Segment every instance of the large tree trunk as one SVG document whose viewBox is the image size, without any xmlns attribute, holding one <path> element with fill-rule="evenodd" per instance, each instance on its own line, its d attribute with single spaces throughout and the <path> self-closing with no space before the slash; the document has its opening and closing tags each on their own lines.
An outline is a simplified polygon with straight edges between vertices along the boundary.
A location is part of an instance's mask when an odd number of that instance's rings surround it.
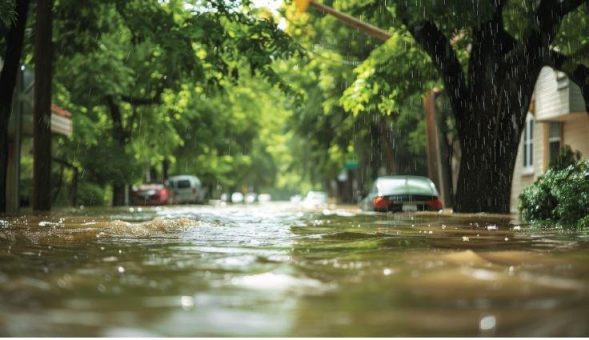
<svg viewBox="0 0 589 340">
<path fill-rule="evenodd" d="M 126 142 L 128 138 L 128 134 L 124 127 L 123 122 L 122 113 L 119 105 L 112 96 L 106 96 L 106 104 L 110 112 L 112 121 L 112 137 L 119 152 L 124 153 Z M 125 198 L 126 183 L 122 183 L 120 179 L 115 179 L 112 183 L 113 196 L 112 197 L 112 206 L 116 207 L 126 205 Z"/>
<path fill-rule="evenodd" d="M 454 210 L 460 212 L 483 212 L 510 213 L 511 187 L 520 138 L 525 124 L 526 116 L 537 76 L 541 68 L 541 63 L 536 58 L 529 58 L 523 63 L 519 61 L 513 65 L 496 63 L 486 57 L 480 59 L 476 66 L 481 69 L 471 71 L 477 75 L 477 79 L 472 81 L 468 90 L 469 96 L 461 99 L 466 112 L 454 111 L 462 119 L 457 119 L 456 123 L 461 149 L 461 156 Z M 501 69 L 509 71 L 502 74 Z M 485 69 L 494 71 L 485 73 Z M 474 58 L 481 54 L 473 54 Z M 456 103 L 455 107 L 461 107 Z"/>
<path fill-rule="evenodd" d="M 510 202 L 512 178 L 518 146 L 519 139 L 506 137 L 504 133 L 496 133 L 499 126 L 503 126 L 506 122 L 498 122 L 494 124 L 479 119 L 472 127 L 472 133 L 460 137 L 461 149 L 461 159 L 455 199 L 454 210 L 461 212 L 485 212 L 508 213 L 510 209 Z"/>
<path fill-rule="evenodd" d="M 16 21 L 9 31 L 5 38 L 6 44 L 6 48 L 4 56 L 4 64 L 0 76 L 0 213 L 6 211 L 6 183 L 8 155 L 8 126 L 11 113 L 13 96 L 23 48 L 24 34 L 28 14 L 29 0 L 18 0 L 16 3 Z"/>
<path fill-rule="evenodd" d="M 34 112 L 34 162 L 33 185 L 33 196 L 32 203 L 34 211 L 49 211 L 51 207 L 51 93 L 53 48 L 52 43 L 52 16 L 53 0 L 38 0 L 35 33 L 35 45 L 34 49 L 35 67 Z"/>
<path fill-rule="evenodd" d="M 126 202 L 125 201 L 125 196 L 126 184 L 115 183 L 112 185 L 113 191 L 112 202 L 112 206 L 116 207 L 119 206 L 124 206 Z"/>
</svg>

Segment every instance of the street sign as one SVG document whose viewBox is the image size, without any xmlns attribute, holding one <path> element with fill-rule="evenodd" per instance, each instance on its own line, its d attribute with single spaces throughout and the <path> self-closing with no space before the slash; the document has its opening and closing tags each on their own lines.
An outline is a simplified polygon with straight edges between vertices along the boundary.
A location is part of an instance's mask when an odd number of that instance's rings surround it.
<svg viewBox="0 0 589 340">
<path fill-rule="evenodd" d="M 358 168 L 358 161 L 356 160 L 346 160 L 344 163 L 344 168 L 348 170 L 354 170 Z"/>
</svg>

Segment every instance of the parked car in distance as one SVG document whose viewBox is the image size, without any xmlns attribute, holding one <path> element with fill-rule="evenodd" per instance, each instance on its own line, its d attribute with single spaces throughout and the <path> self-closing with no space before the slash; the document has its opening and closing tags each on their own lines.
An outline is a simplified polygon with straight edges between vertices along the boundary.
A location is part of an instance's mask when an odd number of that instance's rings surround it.
<svg viewBox="0 0 589 340">
<path fill-rule="evenodd" d="M 291 196 L 289 200 L 290 202 L 291 203 L 296 204 L 300 204 L 302 201 L 302 196 L 298 194 Z"/>
<path fill-rule="evenodd" d="M 242 203 L 244 200 L 244 195 L 240 192 L 233 192 L 231 195 L 231 202 L 234 203 Z"/>
<path fill-rule="evenodd" d="M 303 201 L 303 206 L 307 208 L 321 208 L 326 207 L 328 202 L 328 198 L 327 193 L 319 191 L 309 191 L 305 197 Z"/>
<path fill-rule="evenodd" d="M 420 176 L 383 176 L 377 178 L 368 194 L 361 202 L 361 207 L 363 210 L 384 212 L 389 211 L 397 212 L 404 211 L 438 211 L 443 208 L 443 204 L 439 197 L 438 192 L 434 184 L 429 178 Z"/>
<path fill-rule="evenodd" d="M 205 199 L 206 191 L 198 177 L 189 175 L 180 175 L 167 178 L 167 185 L 171 193 L 171 203 L 177 204 L 188 203 L 203 203 Z"/>
<path fill-rule="evenodd" d="M 245 203 L 250 204 L 255 203 L 258 197 L 257 193 L 253 192 L 249 192 L 245 194 Z"/>
<path fill-rule="evenodd" d="M 258 195 L 258 202 L 262 203 L 266 203 L 271 201 L 271 195 L 267 193 L 262 193 Z"/>
<path fill-rule="evenodd" d="M 133 186 L 131 192 L 131 201 L 133 205 L 164 205 L 170 203 L 170 192 L 168 188 L 162 184 L 144 184 L 137 186 Z"/>
</svg>

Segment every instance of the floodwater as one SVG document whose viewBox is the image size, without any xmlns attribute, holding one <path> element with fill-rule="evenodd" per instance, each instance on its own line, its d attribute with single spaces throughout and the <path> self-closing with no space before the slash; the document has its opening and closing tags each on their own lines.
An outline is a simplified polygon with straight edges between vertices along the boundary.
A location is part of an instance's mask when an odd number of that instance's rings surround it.
<svg viewBox="0 0 589 340">
<path fill-rule="evenodd" d="M 325 210 L 303 211 L 289 204 L 274 204 L 251 206 L 194 206 L 93 211 L 88 209 L 59 212 L 46 216 L 0 217 L 0 336 L 448 336 L 589 336 L 589 232 L 545 229 L 519 224 L 515 217 L 484 215 L 404 214 L 364 214 L 350 210 Z"/>
</svg>

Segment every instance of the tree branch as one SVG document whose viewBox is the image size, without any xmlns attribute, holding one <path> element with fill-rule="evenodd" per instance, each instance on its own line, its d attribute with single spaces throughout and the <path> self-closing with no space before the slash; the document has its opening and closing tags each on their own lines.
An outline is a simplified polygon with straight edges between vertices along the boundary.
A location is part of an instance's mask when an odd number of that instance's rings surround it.
<svg viewBox="0 0 589 340">
<path fill-rule="evenodd" d="M 463 104 L 468 96 L 466 82 L 464 72 L 456 54 L 449 40 L 438 28 L 435 24 L 429 21 L 425 21 L 410 27 L 405 20 L 404 23 L 413 37 L 422 48 L 427 52 L 438 71 L 439 71 L 446 86 L 447 92 L 452 102 L 454 114 L 459 121 L 463 118 L 459 116 L 464 115 Z"/>
<path fill-rule="evenodd" d="M 546 42 L 548 45 L 552 42 L 558 31 L 562 18 L 582 5 L 585 0 L 542 0 L 536 9 L 534 17 L 538 26 L 539 32 L 535 31 L 536 34 L 540 34 L 541 36 L 546 38 Z M 534 34 L 533 30 L 530 34 Z"/>
<path fill-rule="evenodd" d="M 132 105 L 133 106 L 145 106 L 161 104 L 162 103 L 162 99 L 161 97 L 163 93 L 164 89 L 163 87 L 159 87 L 153 97 L 147 98 L 128 96 L 121 96 L 121 100 L 126 102 Z"/>
</svg>

